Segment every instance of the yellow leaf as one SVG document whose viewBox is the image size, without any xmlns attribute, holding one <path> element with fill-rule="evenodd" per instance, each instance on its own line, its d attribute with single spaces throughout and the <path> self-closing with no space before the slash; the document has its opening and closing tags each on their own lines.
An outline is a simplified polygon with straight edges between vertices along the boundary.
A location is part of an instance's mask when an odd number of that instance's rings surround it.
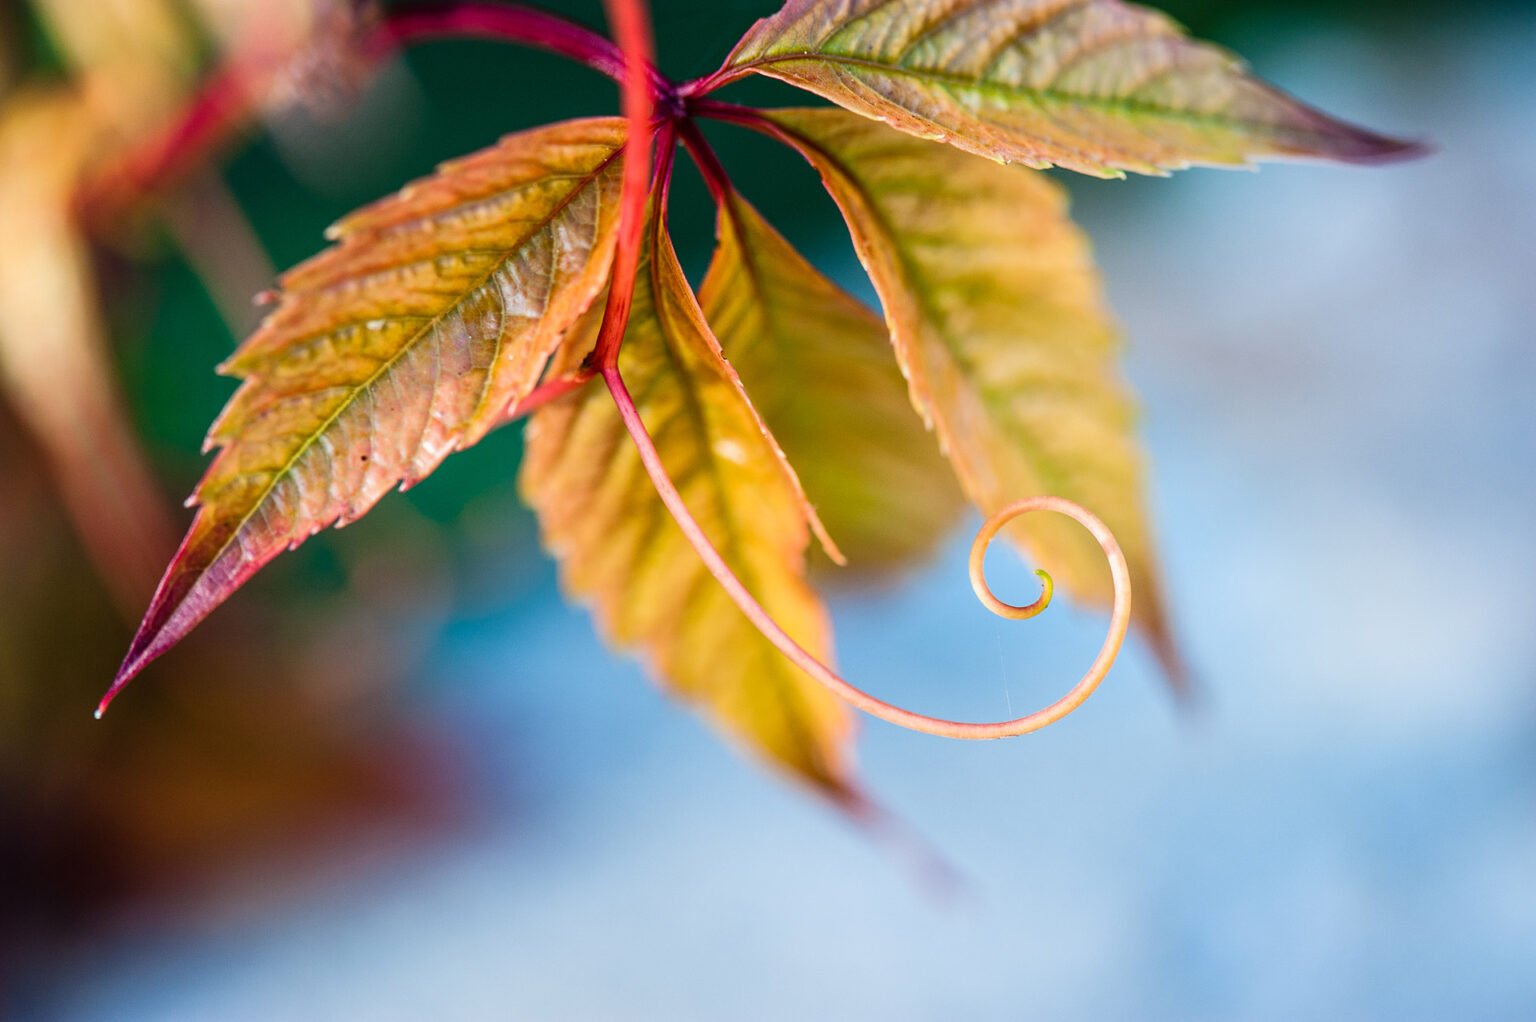
<svg viewBox="0 0 1536 1022">
<path fill-rule="evenodd" d="M 854 568 L 890 568 L 929 552 L 954 522 L 964 504 L 952 474 L 919 418 L 913 414 L 885 327 L 876 315 L 817 271 L 734 190 L 720 203 L 719 244 L 699 296 L 707 319 L 765 421 L 784 448 L 818 513 Z"/>
<path fill-rule="evenodd" d="M 1238 58 L 1219 48 L 1187 39 L 1177 25 L 1160 12 L 1113 0 L 791 0 L 776 14 L 757 23 L 740 42 L 719 76 L 724 81 L 749 71 L 775 77 L 920 137 L 944 141 L 979 155 L 1040 168 L 1057 165 L 1099 176 L 1117 176 L 1124 170 L 1153 174 L 1197 164 L 1243 164 L 1258 157 L 1305 156 L 1364 161 L 1412 153 L 1417 147 L 1351 126 L 1308 107 L 1251 76 Z"/>
<path fill-rule="evenodd" d="M 430 473 L 448 454 L 478 441 L 536 382 L 552 350 L 605 285 L 614 241 L 624 128 L 621 118 L 569 122 L 516 134 L 350 217 L 332 230 L 341 243 L 285 275 L 280 305 L 223 368 L 246 379 L 209 433 L 208 444 L 223 447 L 193 497 L 201 508 L 136 637 L 113 690 L 175 642 L 273 556 L 327 526 L 355 521 L 395 484 L 412 484 Z"/>
<path fill-rule="evenodd" d="M 816 167 L 848 222 L 857 250 L 877 289 L 915 407 L 932 423 L 968 497 L 988 516 L 1020 497 L 1048 494 L 1078 502 L 1101 517 L 1116 535 L 1131 565 L 1137 617 L 1170 667 L 1174 668 L 1143 503 L 1141 458 L 1133 437 L 1133 410 L 1115 367 L 1117 333 L 1106 311 L 1087 240 L 1068 217 L 1064 191 L 1040 173 L 981 160 L 960 151 L 917 139 L 839 109 L 774 111 L 768 116 Z M 1101 552 L 1085 532 L 1061 516 L 1031 515 L 1008 529 L 1074 597 L 1105 606 L 1112 595 Z"/>
<path fill-rule="evenodd" d="M 671 691 L 699 707 L 721 728 L 770 761 L 839 798 L 849 795 L 847 746 L 852 724 L 845 706 L 796 668 L 754 628 L 701 563 L 657 495 L 611 399 L 601 385 L 593 384 L 534 413 L 529 423 L 520 487 L 540 518 L 545 545 L 559 559 L 566 591 L 591 605 L 609 639 L 623 647 L 638 649 Z M 806 582 L 804 561 L 811 527 L 800 489 L 709 332 L 663 228 L 652 220 L 618 367 L 681 495 L 707 535 L 750 591 L 796 641 L 819 658 L 830 658 L 830 627 L 824 609 Z M 551 373 L 575 370 L 587 349 L 573 345 L 562 348 Z"/>
</svg>

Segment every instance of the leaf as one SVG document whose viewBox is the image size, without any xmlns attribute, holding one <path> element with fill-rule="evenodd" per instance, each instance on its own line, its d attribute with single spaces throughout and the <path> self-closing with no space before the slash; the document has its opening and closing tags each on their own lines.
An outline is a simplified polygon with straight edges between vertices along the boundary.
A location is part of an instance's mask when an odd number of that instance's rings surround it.
<svg viewBox="0 0 1536 1022">
<path fill-rule="evenodd" d="M 1113 364 L 1118 337 L 1105 308 L 1086 238 L 1069 219 L 1064 190 L 1039 173 L 976 159 L 957 150 L 917 139 L 839 110 L 778 110 L 767 115 L 818 170 L 849 225 L 859 255 L 875 283 L 915 407 L 934 427 L 968 497 L 988 516 L 1016 499 L 1048 493 L 1078 502 L 1101 517 L 1116 535 L 1131 565 L 1137 616 L 1178 681 L 1167 633 L 1142 495 L 1142 469 L 1133 434 L 1133 410 Z M 1060 516 L 1035 514 L 1008 528 L 1071 595 L 1105 605 L 1112 596 L 1099 549 L 1087 533 Z"/>
<path fill-rule="evenodd" d="M 520 488 L 540 518 L 545 546 L 559 559 L 566 591 L 591 605 L 610 641 L 640 651 L 672 692 L 701 708 L 718 726 L 770 761 L 839 798 L 849 798 L 847 750 L 853 724 L 844 705 L 792 665 L 754 628 L 701 563 L 655 492 L 613 403 L 602 386 L 592 384 L 536 412 L 529 421 Z M 618 366 L 671 476 L 700 525 L 745 585 L 796 641 L 824 661 L 830 655 L 831 635 L 826 613 L 805 579 L 804 559 L 811 524 L 798 484 L 724 359 L 688 287 L 665 230 L 652 218 Z M 580 364 L 585 347 L 563 346 L 550 372 L 559 373 Z"/>
<path fill-rule="evenodd" d="M 930 551 L 956 519 L 964 503 L 935 442 L 912 411 L 886 329 L 876 315 L 813 268 L 739 194 L 729 190 L 720 204 L 718 247 L 699 294 L 705 316 L 775 437 L 781 442 L 819 514 L 855 568 L 895 567 Z"/>
<path fill-rule="evenodd" d="M 71 203 L 86 163 L 101 134 L 89 107 L 75 95 L 60 91 L 9 96 L 0 110 L 0 224 L 4 225 L 8 248 L 0 261 L 0 390 L 48 458 L 50 469 L 74 525 L 103 580 L 126 613 L 139 608 L 175 538 L 169 513 L 140 447 L 115 382 L 88 247 L 74 220 Z"/>
<path fill-rule="evenodd" d="M 623 137 L 621 118 L 569 122 L 513 135 L 344 220 L 331 233 L 342 242 L 285 275 L 280 305 L 222 368 L 246 379 L 209 433 L 208 446 L 223 446 L 193 498 L 201 507 L 130 649 L 113 690 L 177 641 L 267 561 L 323 528 L 356 520 L 395 484 L 414 485 L 451 453 L 477 442 L 535 382 L 562 335 L 604 286 L 612 251 Z"/>
<path fill-rule="evenodd" d="M 1340 122 L 1251 77 L 1242 61 L 1220 48 L 1186 39 L 1177 25 L 1160 12 L 1112 0 L 791 0 L 778 13 L 753 25 L 720 72 L 725 80 L 748 71 L 777 78 L 919 137 L 940 140 L 989 158 L 1041 168 L 1056 165 L 1099 176 L 1119 176 L 1123 170 L 1154 174 L 1195 164 L 1243 164 L 1260 157 L 1299 156 L 1361 161 L 1410 154 L 1418 147 Z"/>
</svg>

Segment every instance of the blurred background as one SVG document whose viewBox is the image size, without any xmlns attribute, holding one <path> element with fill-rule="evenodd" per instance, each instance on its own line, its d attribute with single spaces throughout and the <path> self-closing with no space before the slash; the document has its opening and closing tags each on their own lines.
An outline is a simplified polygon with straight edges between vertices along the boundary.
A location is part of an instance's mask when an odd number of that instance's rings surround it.
<svg viewBox="0 0 1536 1022">
<path fill-rule="evenodd" d="M 273 91 L 206 173 L 179 174 L 150 215 L 109 194 L 88 197 L 89 244 L 49 203 L 87 166 L 168 120 L 216 63 L 328 39 L 300 0 L 0 0 L 0 675 L 0 1017 L 26 1019 L 517 1018 L 521 1019 L 1536 1018 L 1536 424 L 1535 373 L 1536 9 L 1529 3 L 1195 0 L 1163 4 L 1196 32 L 1242 51 L 1263 76 L 1342 117 L 1436 144 L 1431 159 L 1378 169 L 1270 165 L 1257 174 L 1191 170 L 1170 180 L 1069 181 L 1129 340 L 1127 370 L 1140 395 L 1171 605 L 1203 695 L 1194 714 L 1174 707 L 1147 651 L 1131 648 L 1100 693 L 1068 721 L 1025 741 L 969 746 L 867 725 L 860 766 L 872 793 L 952 862 L 961 882 L 946 893 L 924 883 L 903 853 L 738 757 L 595 638 L 584 613 L 565 606 L 514 487 L 519 435 L 506 429 L 346 531 L 326 533 L 272 565 L 95 723 L 90 717 L 186 514 L 203 432 L 234 387 L 212 370 L 258 317 L 248 297 L 322 245 L 323 227 L 345 212 L 513 129 L 616 109 L 612 83 L 542 53 L 476 42 L 425 45 L 373 76 L 327 73 L 324 88 Z M 972 601 L 964 580 L 968 528 L 912 578 L 833 600 L 846 673 L 906 706 L 989 719 L 1047 702 L 1093 656 L 1104 621 L 1061 604 L 1028 626 L 999 623 Z M 834 277 L 869 297 L 839 220 L 811 172 L 744 131 L 709 132 L 743 191 Z M 654 2 L 661 66 L 678 79 L 708 72 L 769 1 Z M 696 176 L 680 171 L 673 231 L 690 274 L 708 260 L 713 217 Z M 733 87 L 731 99 L 790 105 L 798 95 L 768 82 Z M 600 27 L 598 0 L 546 5 Z"/>
</svg>

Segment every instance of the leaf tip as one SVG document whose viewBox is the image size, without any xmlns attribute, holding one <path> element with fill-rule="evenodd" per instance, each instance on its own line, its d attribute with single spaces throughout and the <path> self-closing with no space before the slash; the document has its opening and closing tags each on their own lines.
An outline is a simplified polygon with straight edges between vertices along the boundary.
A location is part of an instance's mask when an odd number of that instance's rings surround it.
<svg viewBox="0 0 1536 1022">
<path fill-rule="evenodd" d="M 1317 157 L 1355 164 L 1370 165 L 1403 161 L 1425 157 L 1434 152 L 1434 147 L 1423 140 L 1402 138 L 1381 133 L 1368 128 L 1309 109 L 1316 122 L 1315 129 L 1319 144 L 1295 155 Z"/>
<path fill-rule="evenodd" d="M 1426 141 L 1415 139 L 1404 139 L 1356 129 L 1356 133 L 1348 150 L 1336 157 L 1350 163 L 1368 165 L 1402 162 L 1428 157 L 1436 151 L 1434 146 Z"/>
<path fill-rule="evenodd" d="M 101 720 L 112 703 L 133 678 L 137 676 L 150 659 L 145 656 L 141 642 L 136 638 L 128 653 L 109 687 L 98 703 L 93 714 L 94 719 Z"/>
<path fill-rule="evenodd" d="M 1438 146 L 1426 139 L 1406 139 L 1382 135 L 1378 135 L 1379 145 L 1375 152 L 1362 158 L 1359 162 L 1374 163 L 1399 162 L 1424 158 L 1435 155 L 1438 151 Z"/>
</svg>

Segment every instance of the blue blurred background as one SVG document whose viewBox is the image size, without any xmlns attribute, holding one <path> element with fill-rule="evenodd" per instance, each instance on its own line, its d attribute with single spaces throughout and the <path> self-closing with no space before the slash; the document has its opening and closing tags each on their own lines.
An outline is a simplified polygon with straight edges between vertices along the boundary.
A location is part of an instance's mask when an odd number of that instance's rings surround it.
<svg viewBox="0 0 1536 1022">
<path fill-rule="evenodd" d="M 1146 650 L 1131 649 L 1099 694 L 1067 722 L 1023 741 L 969 746 L 867 725 L 860 767 L 874 795 L 955 865 L 958 885 L 936 891 L 897 844 L 869 838 L 817 801 L 740 759 L 595 638 L 585 614 L 564 605 L 512 486 L 519 438 L 507 430 L 361 523 L 276 564 L 93 727 L 87 714 L 127 637 L 34 481 L 31 517 L 16 509 L 38 460 L 9 418 L 0 418 L 12 509 L 0 562 L 5 581 L 0 866 L 0 1013 L 28 1019 L 518 1018 L 947 1019 L 1516 1019 L 1536 1017 L 1536 352 L 1536 199 L 1536 10 L 1532 6 L 1188 1 L 1168 7 L 1200 33 L 1242 51 L 1266 78 L 1348 119 L 1434 142 L 1432 158 L 1382 169 L 1270 165 L 1258 174 L 1191 170 L 1168 180 L 1070 182 L 1129 339 L 1128 372 L 1140 396 L 1171 605 L 1203 695 L 1192 715 L 1173 706 Z M 279 267 L 315 252 L 325 223 L 437 162 L 534 123 L 614 109 L 612 84 L 539 53 L 471 43 L 426 46 L 376 80 L 340 124 L 293 112 L 231 153 L 223 178 Z M 914 578 L 834 599 L 841 662 L 851 677 L 899 702 L 950 716 L 998 718 L 1047 701 L 1093 656 L 1104 621 L 1061 604 L 1027 626 L 997 623 L 969 598 L 963 564 L 969 529 Z M 200 435 L 232 388 L 210 372 L 235 341 L 174 246 L 101 257 L 117 368 L 169 501 L 196 480 Z M 846 237 L 812 174 L 738 131 L 711 131 L 743 190 L 831 274 L 868 296 Z M 708 71 L 768 2 L 655 2 L 662 68 L 679 78 Z M 701 186 L 682 172 L 674 227 L 689 272 L 702 270 L 713 228 Z M 16 8 L 7 19 L 17 50 L 46 65 L 47 46 Z M 750 101 L 799 102 L 767 82 L 740 90 Z M 598 26 L 599 3 L 556 6 Z"/>
</svg>

